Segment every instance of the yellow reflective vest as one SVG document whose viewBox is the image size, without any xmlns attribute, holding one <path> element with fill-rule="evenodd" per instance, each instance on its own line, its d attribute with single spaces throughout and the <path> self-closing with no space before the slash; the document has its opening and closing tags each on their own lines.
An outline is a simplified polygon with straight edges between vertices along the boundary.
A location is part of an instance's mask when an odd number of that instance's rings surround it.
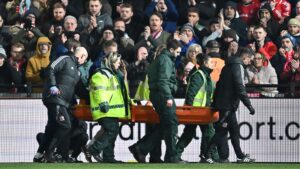
<svg viewBox="0 0 300 169">
<path fill-rule="evenodd" d="M 202 70 L 198 69 L 200 70 L 195 71 L 191 76 L 192 76 L 197 73 L 201 73 L 199 74 L 201 75 L 203 79 L 203 83 L 201 87 L 198 92 L 194 98 L 193 102 L 193 106 L 200 107 L 205 107 L 206 105 L 207 99 L 207 95 L 206 88 L 207 82 L 206 77 Z M 212 88 L 214 87 L 212 86 L 211 86 Z"/>
<path fill-rule="evenodd" d="M 137 89 L 134 99 L 139 100 L 150 100 L 150 93 L 148 81 L 148 76 L 146 76 L 145 80 L 141 82 L 140 83 Z"/>
<path fill-rule="evenodd" d="M 101 69 L 101 71 L 99 71 L 92 76 L 90 80 L 90 84 L 89 89 L 91 113 L 92 113 L 93 120 L 98 120 L 105 117 L 114 117 L 124 119 L 128 119 L 132 116 L 130 116 L 130 112 L 129 103 L 124 103 L 124 99 L 122 93 L 117 77 L 108 70 L 106 69 Z M 104 102 L 107 102 L 109 105 L 109 111 L 106 113 L 100 111 L 99 105 Z M 125 108 L 125 104 L 128 104 L 128 109 L 126 114 Z"/>
</svg>

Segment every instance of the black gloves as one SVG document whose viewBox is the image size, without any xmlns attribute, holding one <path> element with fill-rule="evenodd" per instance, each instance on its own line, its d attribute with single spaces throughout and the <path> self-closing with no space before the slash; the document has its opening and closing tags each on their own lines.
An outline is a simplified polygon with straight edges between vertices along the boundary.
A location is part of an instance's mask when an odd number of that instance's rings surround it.
<svg viewBox="0 0 300 169">
<path fill-rule="evenodd" d="M 103 102 L 99 104 L 100 111 L 104 113 L 107 113 L 109 110 L 109 106 L 108 102 Z"/>
<path fill-rule="evenodd" d="M 48 74 L 47 68 L 43 68 L 43 66 L 40 71 L 40 75 L 39 73 L 40 78 L 44 80 L 45 79 L 47 78 Z"/>
<path fill-rule="evenodd" d="M 255 113 L 255 109 L 250 105 L 248 108 L 249 112 L 250 110 L 250 115 L 254 115 Z"/>
</svg>

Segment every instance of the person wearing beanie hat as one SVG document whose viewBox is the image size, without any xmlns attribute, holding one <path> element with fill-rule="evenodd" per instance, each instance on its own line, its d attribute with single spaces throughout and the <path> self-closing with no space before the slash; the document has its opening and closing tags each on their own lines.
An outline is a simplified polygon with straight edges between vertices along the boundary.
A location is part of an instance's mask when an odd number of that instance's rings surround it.
<svg viewBox="0 0 300 169">
<path fill-rule="evenodd" d="M 231 29 L 227 29 L 229 30 L 224 30 L 223 33 L 223 39 L 228 38 L 233 38 L 231 39 L 238 42 L 238 37 L 235 30 Z"/>
<path fill-rule="evenodd" d="M 181 27 L 181 32 L 179 33 L 183 33 L 187 30 L 190 30 L 193 34 L 194 35 L 195 35 L 194 28 L 193 30 L 193 25 L 192 25 L 189 23 L 185 24 Z"/>
<path fill-rule="evenodd" d="M 290 16 L 291 12 L 291 4 L 286 0 L 268 0 L 262 3 L 262 6 L 266 5 L 264 4 L 269 4 L 272 10 L 271 10 L 275 20 L 280 24 L 282 24 L 285 18 L 289 16 Z"/>
<path fill-rule="evenodd" d="M 0 46 L 0 57 L 5 58 L 3 59 L 7 59 L 6 51 L 5 50 L 1 44 Z"/>
<path fill-rule="evenodd" d="M 277 53 L 270 61 L 273 67 L 275 68 L 278 79 L 280 79 L 280 75 L 284 69 L 293 58 L 294 54 L 295 56 L 295 52 L 294 48 L 298 45 L 296 43 L 296 39 L 288 33 L 282 37 L 281 40 L 281 47 L 279 48 Z"/>
<path fill-rule="evenodd" d="M 300 41 L 300 21 L 296 18 L 292 18 L 288 21 L 287 26 L 287 30 L 289 34 L 293 36 L 297 39 L 297 43 L 299 43 Z"/>
<path fill-rule="evenodd" d="M 270 37 L 272 41 L 276 41 L 278 37 L 279 32 L 279 28 L 280 26 L 278 22 L 273 18 L 272 10 L 270 5 L 269 3 L 265 3 L 259 10 L 258 15 L 258 22 L 257 24 L 261 25 L 265 28 L 268 35 L 268 37 Z"/>
<path fill-rule="evenodd" d="M 221 22 L 224 22 L 225 28 L 227 27 L 235 30 L 240 38 L 240 42 L 241 44 L 245 44 L 247 41 L 247 26 L 242 20 L 239 16 L 236 9 L 236 3 L 231 1 L 228 1 L 223 9 L 223 12 L 220 12 L 221 17 Z M 222 15 L 223 13 L 223 17 Z M 224 17 L 224 21 L 223 19 Z"/>
<path fill-rule="evenodd" d="M 224 8 L 226 8 L 230 7 L 234 9 L 235 10 L 237 10 L 237 4 L 235 2 L 231 1 L 227 1 L 224 6 Z"/>
<path fill-rule="evenodd" d="M 288 21 L 288 25 L 294 25 L 300 27 L 300 21 L 296 18 L 292 18 Z"/>
</svg>

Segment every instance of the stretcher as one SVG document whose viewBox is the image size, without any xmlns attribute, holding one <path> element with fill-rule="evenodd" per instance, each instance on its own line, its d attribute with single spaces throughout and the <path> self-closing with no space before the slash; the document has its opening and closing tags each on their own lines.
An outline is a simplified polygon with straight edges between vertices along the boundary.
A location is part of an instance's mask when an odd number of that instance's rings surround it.
<svg viewBox="0 0 300 169">
<path fill-rule="evenodd" d="M 176 109 L 176 114 L 178 118 L 178 122 L 181 124 L 206 124 L 210 123 L 215 122 L 219 119 L 219 112 L 212 108 L 206 107 L 181 106 L 177 106 Z M 146 105 L 147 106 L 137 105 L 132 105 L 131 108 L 131 118 L 129 119 L 120 119 L 120 121 L 138 122 L 149 123 L 159 123 L 159 117 L 157 113 L 155 111 L 152 106 Z M 87 121 L 93 121 L 90 110 L 90 105 L 80 104 L 76 106 L 75 105 L 74 115 L 76 118 Z"/>
</svg>

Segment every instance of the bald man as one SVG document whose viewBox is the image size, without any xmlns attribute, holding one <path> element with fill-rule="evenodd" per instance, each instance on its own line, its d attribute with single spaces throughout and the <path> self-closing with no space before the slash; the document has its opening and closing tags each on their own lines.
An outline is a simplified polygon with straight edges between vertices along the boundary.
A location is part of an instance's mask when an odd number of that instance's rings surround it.
<svg viewBox="0 0 300 169">
<path fill-rule="evenodd" d="M 43 97 L 43 104 L 47 107 L 48 111 L 48 121 L 45 130 L 45 138 L 43 143 L 39 146 L 38 152 L 34 158 L 34 161 L 40 157 L 39 155 L 44 153 L 44 159 L 49 162 L 72 162 L 68 155 L 68 147 L 69 143 L 66 140 L 66 136 L 70 135 L 71 127 L 71 121 L 73 120 L 71 115 L 70 108 L 72 105 L 74 100 L 74 96 L 75 86 L 79 80 L 80 76 L 78 69 L 78 65 L 83 64 L 88 56 L 87 50 L 83 47 L 77 47 L 74 52 L 74 56 L 72 55 L 65 55 L 61 56 L 52 62 L 48 68 L 49 74 L 46 84 L 44 88 Z M 58 159 L 54 157 L 54 149 L 59 145 L 66 148 L 60 151 L 62 158 L 58 160 Z"/>
</svg>

